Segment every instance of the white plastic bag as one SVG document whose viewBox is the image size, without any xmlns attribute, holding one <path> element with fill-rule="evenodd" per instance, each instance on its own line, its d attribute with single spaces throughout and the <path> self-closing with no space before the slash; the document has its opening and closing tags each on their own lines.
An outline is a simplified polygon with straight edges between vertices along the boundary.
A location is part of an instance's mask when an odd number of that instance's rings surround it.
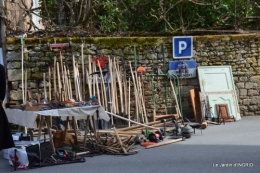
<svg viewBox="0 0 260 173">
<path fill-rule="evenodd" d="M 16 168 L 26 169 L 35 164 L 36 163 L 30 163 L 28 156 L 28 154 L 26 150 L 26 147 L 29 147 L 33 145 L 38 145 L 38 150 L 37 148 L 38 153 L 34 153 L 39 155 L 38 161 L 39 159 L 40 161 L 40 145 L 39 141 L 16 141 L 15 144 L 17 146 L 21 146 L 18 148 L 10 148 L 8 151 L 9 160 L 9 164 L 15 167 Z M 16 151 L 16 155 L 15 153 Z M 31 161 L 32 162 L 32 158 Z"/>
<path fill-rule="evenodd" d="M 27 169 L 29 164 L 27 153 L 25 149 L 25 147 L 21 148 L 10 148 L 8 152 L 9 158 L 9 164 L 15 167 L 16 168 Z M 16 151 L 16 155 L 15 153 Z"/>
</svg>

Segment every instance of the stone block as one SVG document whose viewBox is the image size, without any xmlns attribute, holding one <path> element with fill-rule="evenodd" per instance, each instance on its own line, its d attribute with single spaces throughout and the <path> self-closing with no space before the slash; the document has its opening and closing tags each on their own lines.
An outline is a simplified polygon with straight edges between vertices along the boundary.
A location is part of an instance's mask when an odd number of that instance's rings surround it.
<svg viewBox="0 0 260 173">
<path fill-rule="evenodd" d="M 39 57 L 44 56 L 44 53 L 42 52 L 30 52 L 27 54 L 31 57 Z"/>
<path fill-rule="evenodd" d="M 19 62 L 10 62 L 8 63 L 7 64 L 7 69 L 14 69 L 21 68 L 21 63 Z"/>
<path fill-rule="evenodd" d="M 22 90 L 11 90 L 9 96 L 11 101 L 12 100 L 22 100 L 23 99 L 22 94 Z"/>
<path fill-rule="evenodd" d="M 251 89 L 254 88 L 254 83 L 250 82 L 246 82 L 245 85 L 246 90 L 247 89 Z"/>
<path fill-rule="evenodd" d="M 239 89 L 239 92 L 241 96 L 245 95 L 243 96 L 247 95 L 247 89 Z"/>
<path fill-rule="evenodd" d="M 20 51 L 21 50 L 21 46 L 19 45 L 7 45 L 6 49 L 8 50 L 6 51 Z"/>
<path fill-rule="evenodd" d="M 21 60 L 21 53 L 17 52 L 19 53 L 15 52 L 8 52 L 6 55 L 6 60 L 9 61 L 14 61 Z"/>
<path fill-rule="evenodd" d="M 239 82 L 239 78 L 237 77 L 233 77 L 233 79 L 235 83 Z"/>
<path fill-rule="evenodd" d="M 258 59 L 257 62 L 258 66 L 260 66 L 260 59 Z"/>
<path fill-rule="evenodd" d="M 242 112 L 243 111 L 248 109 L 247 106 L 239 106 L 239 108 Z"/>
<path fill-rule="evenodd" d="M 243 103 L 242 101 L 243 105 L 250 105 L 251 101 L 251 99 L 243 99 Z"/>
<path fill-rule="evenodd" d="M 22 76 L 21 69 L 10 69 L 10 71 L 9 69 L 7 74 L 8 76 L 8 80 L 11 81 L 17 81 L 22 79 Z"/>
<path fill-rule="evenodd" d="M 239 94 L 239 99 L 247 99 L 249 97 L 246 95 L 242 96 L 240 95 Z"/>
<path fill-rule="evenodd" d="M 239 81 L 244 82 L 248 81 L 247 80 L 247 77 L 241 77 L 240 76 Z"/>
<path fill-rule="evenodd" d="M 250 89 L 248 91 L 248 96 L 255 96 L 259 95 L 259 91 Z"/>
<path fill-rule="evenodd" d="M 239 82 L 240 83 L 236 83 L 237 88 L 239 89 L 243 89 L 245 87 L 245 83 Z"/>
<path fill-rule="evenodd" d="M 254 105 L 250 106 L 248 106 L 248 110 L 251 111 L 256 111 L 258 108 L 258 106 Z"/>
<path fill-rule="evenodd" d="M 251 100 L 251 104 L 259 104 L 260 102 L 260 96 L 252 96 Z"/>
</svg>

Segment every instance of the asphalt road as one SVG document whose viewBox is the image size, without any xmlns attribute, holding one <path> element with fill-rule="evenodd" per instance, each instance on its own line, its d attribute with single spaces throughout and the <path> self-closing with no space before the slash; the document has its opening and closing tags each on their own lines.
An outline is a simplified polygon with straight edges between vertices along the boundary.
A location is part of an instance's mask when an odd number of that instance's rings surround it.
<svg viewBox="0 0 260 173">
<path fill-rule="evenodd" d="M 224 125 L 211 125 L 202 131 L 202 136 L 199 130 L 189 139 L 184 141 L 159 147 L 156 148 L 146 149 L 140 146 L 136 146 L 141 149 L 138 154 L 127 156 L 104 155 L 91 157 L 86 157 L 86 162 L 54 166 L 45 167 L 34 169 L 24 170 L 20 169 L 15 172 L 38 173 L 120 173 L 187 173 L 242 173 L 260 173 L 260 116 L 252 116 L 250 117 L 242 117 L 242 120 L 237 122 L 227 123 Z M 14 168 L 8 165 L 8 161 L 0 157 L 0 173 L 10 172 Z M 3 156 L 3 152 L 1 150 L 0 155 Z"/>
</svg>

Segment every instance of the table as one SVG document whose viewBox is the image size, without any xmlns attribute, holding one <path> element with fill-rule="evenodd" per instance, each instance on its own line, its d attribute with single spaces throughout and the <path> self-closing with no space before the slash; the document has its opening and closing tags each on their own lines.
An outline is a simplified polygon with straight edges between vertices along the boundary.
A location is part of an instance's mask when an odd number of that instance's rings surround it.
<svg viewBox="0 0 260 173">
<path fill-rule="evenodd" d="M 41 111 L 25 111 L 17 109 L 5 109 L 9 122 L 12 123 L 23 126 L 31 128 L 35 127 L 34 126 L 35 121 L 38 115 L 40 116 L 40 123 L 38 136 L 38 140 L 40 139 L 42 128 L 43 123 L 43 119 L 45 118 L 50 139 L 51 144 L 54 151 L 55 153 L 55 150 L 53 142 L 50 123 L 51 117 L 56 117 L 54 116 L 60 117 L 63 119 L 67 119 L 68 121 L 69 117 L 70 117 L 78 119 L 85 119 L 88 117 L 92 116 L 93 120 L 95 119 L 94 116 L 97 112 L 100 119 L 102 119 L 106 121 L 110 121 L 110 117 L 107 114 L 102 106 L 98 105 L 93 105 L 91 106 L 74 107 L 70 108 L 53 109 Z M 66 126 L 65 125 L 65 129 L 64 138 L 65 138 L 67 130 Z M 74 130 L 76 130 L 75 127 Z"/>
<path fill-rule="evenodd" d="M 87 115 L 88 116 L 91 116 L 95 114 L 96 110 L 100 111 L 99 112 L 99 118 L 100 118 L 104 120 L 109 122 L 110 118 L 107 114 L 102 106 L 96 105 L 92 105 L 94 106 L 75 107 L 71 108 L 53 109 L 42 111 L 36 111 L 38 112 L 31 111 L 27 111 L 19 109 L 4 108 L 5 111 L 9 122 L 15 124 L 29 128 L 34 128 L 36 117 L 37 119 L 38 113 L 39 115 L 48 116 L 61 116 L 64 121 L 67 118 L 63 118 L 67 116 L 73 116 L 77 118 L 75 119 L 85 119 Z"/>
<path fill-rule="evenodd" d="M 37 117 L 37 113 L 36 113 L 32 111 L 24 111 L 20 109 L 18 109 L 4 108 L 5 111 L 8 119 L 9 123 L 11 123 L 26 127 L 30 128 L 34 128 L 35 121 Z"/>
</svg>

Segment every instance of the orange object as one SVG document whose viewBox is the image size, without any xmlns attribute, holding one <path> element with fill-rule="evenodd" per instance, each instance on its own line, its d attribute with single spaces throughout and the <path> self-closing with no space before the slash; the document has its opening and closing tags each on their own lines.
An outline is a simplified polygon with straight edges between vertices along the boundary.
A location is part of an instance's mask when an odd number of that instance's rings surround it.
<svg viewBox="0 0 260 173">
<path fill-rule="evenodd" d="M 100 67 L 103 68 L 107 62 L 108 58 L 105 56 L 95 56 L 97 57 L 93 58 L 92 63 L 93 61 L 95 65 L 98 66 L 99 66 L 98 63 L 99 60 Z"/>
<path fill-rule="evenodd" d="M 156 144 L 156 142 L 143 142 L 142 141 L 141 146 L 145 146 L 144 147 Z"/>
<path fill-rule="evenodd" d="M 141 79 L 142 81 L 142 75 L 144 71 L 145 73 L 145 68 L 142 66 L 141 66 L 137 68 L 137 72 L 141 73 L 140 74 Z"/>
<path fill-rule="evenodd" d="M 145 73 L 145 68 L 142 66 L 141 66 L 137 68 L 137 72 L 140 72 L 142 74 L 144 71 Z"/>
<path fill-rule="evenodd" d="M 201 122 L 202 116 L 201 107 L 199 93 L 199 89 L 192 89 L 190 90 L 190 94 L 193 110 L 196 122 Z"/>
</svg>

